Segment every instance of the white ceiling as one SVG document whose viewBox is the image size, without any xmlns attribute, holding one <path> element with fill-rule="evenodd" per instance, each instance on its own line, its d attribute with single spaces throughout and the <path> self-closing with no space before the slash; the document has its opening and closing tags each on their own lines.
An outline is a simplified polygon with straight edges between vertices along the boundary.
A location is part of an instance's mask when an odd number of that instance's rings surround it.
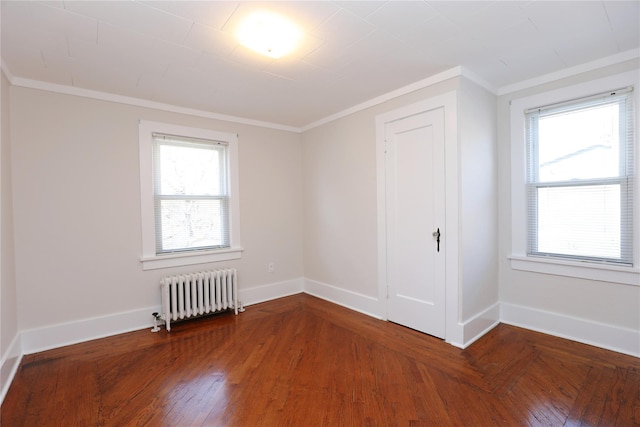
<svg viewBox="0 0 640 427">
<path fill-rule="evenodd" d="M 640 1 L 302 1 L 280 2 L 165 1 L 68 1 L 30 2 L 1 1 L 1 54 L 5 69 L 13 80 L 37 81 L 109 93 L 215 113 L 280 124 L 298 128 L 459 65 L 478 76 L 495 89 L 616 54 L 640 50 Z M 276 60 L 259 56 L 238 45 L 233 36 L 236 24 L 247 12 L 265 8 L 285 14 L 305 29 L 304 45 L 292 56 Z"/>
</svg>

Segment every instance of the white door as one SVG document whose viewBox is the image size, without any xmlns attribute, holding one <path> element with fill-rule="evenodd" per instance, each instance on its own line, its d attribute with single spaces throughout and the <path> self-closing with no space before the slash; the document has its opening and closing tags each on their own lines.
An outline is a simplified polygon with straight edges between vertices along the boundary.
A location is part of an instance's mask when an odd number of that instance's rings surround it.
<svg viewBox="0 0 640 427">
<path fill-rule="evenodd" d="M 385 168 L 387 295 L 387 317 L 391 321 L 441 338 L 445 338 L 445 254 L 444 250 L 445 218 L 445 205 L 444 108 L 438 108 L 393 121 L 385 124 Z"/>
</svg>

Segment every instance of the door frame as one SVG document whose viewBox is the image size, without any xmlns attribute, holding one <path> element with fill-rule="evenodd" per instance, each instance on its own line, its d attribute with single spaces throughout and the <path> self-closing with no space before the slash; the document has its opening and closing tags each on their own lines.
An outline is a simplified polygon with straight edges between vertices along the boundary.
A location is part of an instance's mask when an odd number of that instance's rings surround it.
<svg viewBox="0 0 640 427">
<path fill-rule="evenodd" d="M 463 325 L 460 318 L 459 265 L 459 191 L 458 164 L 458 137 L 457 132 L 458 112 L 457 91 L 451 91 L 376 116 L 376 157 L 377 191 L 378 293 L 378 313 L 383 320 L 388 320 L 387 314 L 386 207 L 385 124 L 413 115 L 440 108 L 444 108 L 445 156 L 445 224 L 442 236 L 445 252 L 445 341 L 459 347 L 463 347 Z"/>
</svg>

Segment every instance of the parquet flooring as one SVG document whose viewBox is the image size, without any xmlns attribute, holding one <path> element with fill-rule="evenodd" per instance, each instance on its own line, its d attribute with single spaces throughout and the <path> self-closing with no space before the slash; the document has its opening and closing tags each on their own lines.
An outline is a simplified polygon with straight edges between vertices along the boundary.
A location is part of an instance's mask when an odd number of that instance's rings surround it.
<svg viewBox="0 0 640 427">
<path fill-rule="evenodd" d="M 173 325 L 171 333 L 139 331 L 25 356 L 1 409 L 1 426 L 449 426 L 640 426 L 640 359 L 501 324 L 464 351 L 437 339 L 388 322 L 380 321 L 307 295 L 301 294 L 248 307 L 240 316 L 225 314 Z"/>
</svg>

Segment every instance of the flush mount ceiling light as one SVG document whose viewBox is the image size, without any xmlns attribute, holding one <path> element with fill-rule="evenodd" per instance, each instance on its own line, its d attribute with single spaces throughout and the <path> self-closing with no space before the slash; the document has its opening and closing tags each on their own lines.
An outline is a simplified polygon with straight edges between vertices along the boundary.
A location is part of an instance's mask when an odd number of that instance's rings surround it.
<svg viewBox="0 0 640 427">
<path fill-rule="evenodd" d="M 252 14 L 243 21 L 238 28 L 237 33 L 237 38 L 242 45 L 259 53 L 274 58 L 279 58 L 290 53 L 295 49 L 301 38 L 301 32 L 297 26 L 282 16 L 268 11 L 260 11 Z"/>
</svg>

